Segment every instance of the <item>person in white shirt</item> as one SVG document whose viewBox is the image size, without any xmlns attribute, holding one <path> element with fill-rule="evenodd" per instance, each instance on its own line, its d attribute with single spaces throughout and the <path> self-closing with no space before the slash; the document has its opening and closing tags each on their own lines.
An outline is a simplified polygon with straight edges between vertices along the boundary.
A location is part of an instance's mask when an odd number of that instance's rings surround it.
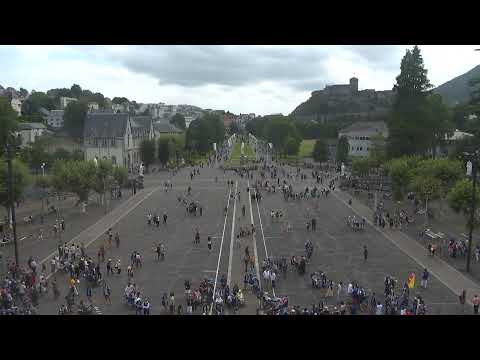
<svg viewBox="0 0 480 360">
<path fill-rule="evenodd" d="M 337 297 L 340 298 L 342 291 L 343 283 L 341 282 L 340 281 L 337 285 Z"/>
<path fill-rule="evenodd" d="M 383 313 L 383 306 L 380 302 L 377 304 L 376 311 L 376 315 L 382 315 Z"/>
<path fill-rule="evenodd" d="M 348 287 L 347 291 L 349 295 L 350 294 L 353 292 L 353 287 L 352 283 L 350 283 L 349 282 Z"/>
<path fill-rule="evenodd" d="M 270 275 L 270 279 L 272 284 L 272 288 L 274 289 L 276 284 L 275 282 L 276 280 L 276 276 L 275 272 L 272 271 Z"/>
</svg>

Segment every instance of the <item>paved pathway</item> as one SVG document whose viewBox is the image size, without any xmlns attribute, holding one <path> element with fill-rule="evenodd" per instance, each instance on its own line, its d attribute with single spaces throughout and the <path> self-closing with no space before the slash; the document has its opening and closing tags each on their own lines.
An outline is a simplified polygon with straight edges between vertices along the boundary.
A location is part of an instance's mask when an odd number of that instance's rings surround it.
<svg viewBox="0 0 480 360">
<path fill-rule="evenodd" d="M 111 228 L 148 198 L 156 191 L 163 187 L 162 185 L 149 189 L 145 189 L 137 192 L 136 196 L 133 196 L 125 202 L 103 217 L 94 224 L 83 231 L 68 242 L 69 243 L 84 243 L 85 247 L 87 247 L 101 236 L 105 234 L 108 229 Z M 39 262 L 42 264 L 48 261 L 57 254 L 56 250 Z M 47 276 L 48 280 L 52 275 L 52 273 Z"/>
<path fill-rule="evenodd" d="M 336 190 L 333 195 L 360 216 L 365 217 L 367 222 L 374 228 L 383 235 L 391 242 L 415 261 L 423 268 L 427 268 L 429 272 L 453 292 L 458 295 L 465 289 L 467 292 L 467 300 L 468 304 L 472 305 L 470 300 L 474 294 L 480 294 L 480 286 L 476 283 L 468 278 L 443 260 L 438 257 L 433 257 L 429 256 L 427 250 L 416 241 L 404 233 L 398 230 L 382 229 L 372 224 L 371 220 L 373 217 L 373 210 L 364 205 L 359 201 L 342 191 Z M 352 206 L 348 205 L 348 199 L 352 199 Z"/>
</svg>

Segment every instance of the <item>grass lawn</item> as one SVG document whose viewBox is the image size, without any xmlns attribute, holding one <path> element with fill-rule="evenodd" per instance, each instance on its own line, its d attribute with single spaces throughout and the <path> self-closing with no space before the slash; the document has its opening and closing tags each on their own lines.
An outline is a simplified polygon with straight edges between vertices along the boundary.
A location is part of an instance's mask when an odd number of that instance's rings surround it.
<svg viewBox="0 0 480 360">
<path fill-rule="evenodd" d="M 240 165 L 241 147 L 241 142 L 237 142 L 233 145 L 233 149 L 229 161 L 225 164 L 231 166 L 236 166 Z M 250 146 L 245 143 L 244 150 L 245 155 L 247 161 L 254 161 L 255 159 L 255 154 L 253 150 Z"/>
<path fill-rule="evenodd" d="M 304 157 L 311 157 L 313 152 L 314 147 L 316 140 L 312 139 L 313 140 L 302 140 L 299 150 L 299 157 L 303 158 Z"/>
</svg>

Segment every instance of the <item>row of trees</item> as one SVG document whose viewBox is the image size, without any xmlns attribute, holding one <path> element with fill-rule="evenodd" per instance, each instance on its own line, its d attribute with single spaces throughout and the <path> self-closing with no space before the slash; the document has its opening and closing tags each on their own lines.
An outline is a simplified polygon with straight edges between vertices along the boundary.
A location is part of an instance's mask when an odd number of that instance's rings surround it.
<svg viewBox="0 0 480 360">
<path fill-rule="evenodd" d="M 142 161 L 147 168 L 158 159 L 163 166 L 166 166 L 170 160 L 174 159 L 176 161 L 184 156 L 185 148 L 185 137 L 182 135 L 170 135 L 168 136 L 161 136 L 156 145 L 155 140 L 144 140 L 140 145 L 140 154 Z"/>
<path fill-rule="evenodd" d="M 404 157 L 393 159 L 386 164 L 386 168 L 391 179 L 395 198 L 400 199 L 409 191 L 415 192 L 416 196 L 423 201 L 429 200 L 447 200 L 448 204 L 455 212 L 464 214 L 467 218 L 467 225 L 469 227 L 472 195 L 472 181 L 465 177 L 465 170 L 463 162 L 459 160 L 445 159 L 426 159 L 416 156 L 404 156 Z M 475 202 L 477 209 L 474 219 L 474 226 L 479 225 L 480 215 L 478 209 L 480 202 L 480 190 L 477 188 L 475 196 Z"/>
<path fill-rule="evenodd" d="M 246 131 L 251 133 L 258 138 L 262 138 L 273 144 L 275 152 L 280 155 L 295 155 L 298 153 L 300 144 L 302 140 L 302 136 L 296 125 L 295 121 L 291 117 L 287 116 L 276 115 L 274 116 L 266 116 L 262 118 L 257 118 L 246 124 Z"/>
<path fill-rule="evenodd" d="M 215 114 L 204 114 L 203 116 L 193 121 L 187 130 L 185 141 L 185 149 L 190 152 L 195 152 L 199 154 L 204 155 L 212 149 L 212 143 L 222 144 L 225 138 L 225 127 L 223 122 L 219 115 Z"/>
</svg>

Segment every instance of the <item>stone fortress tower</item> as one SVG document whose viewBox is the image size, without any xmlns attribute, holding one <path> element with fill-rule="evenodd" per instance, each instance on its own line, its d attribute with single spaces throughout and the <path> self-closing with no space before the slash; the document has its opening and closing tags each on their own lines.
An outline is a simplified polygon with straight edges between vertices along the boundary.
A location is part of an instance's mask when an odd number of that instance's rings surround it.
<svg viewBox="0 0 480 360">
<path fill-rule="evenodd" d="M 358 92 L 358 78 L 354 77 L 352 77 L 349 82 L 350 83 L 351 91 L 354 93 Z"/>
</svg>

